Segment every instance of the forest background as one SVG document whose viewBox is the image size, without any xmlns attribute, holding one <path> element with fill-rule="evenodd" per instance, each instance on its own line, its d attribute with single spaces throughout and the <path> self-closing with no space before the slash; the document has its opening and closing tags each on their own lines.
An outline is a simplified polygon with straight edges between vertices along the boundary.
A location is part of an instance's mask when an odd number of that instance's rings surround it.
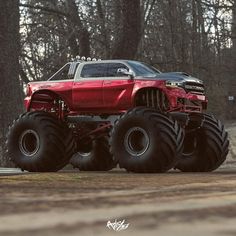
<svg viewBox="0 0 236 236">
<path fill-rule="evenodd" d="M 184 71 L 204 81 L 209 101 L 209 111 L 222 120 L 236 120 L 236 0 L 102 0 L 0 0 L 0 131 L 0 157 L 3 153 L 5 140 L 9 124 L 23 111 L 24 86 L 31 81 L 38 81 L 47 79 L 67 62 L 74 59 L 77 55 L 94 58 L 109 59 L 133 59 L 149 63 L 164 72 L 169 71 Z"/>
</svg>

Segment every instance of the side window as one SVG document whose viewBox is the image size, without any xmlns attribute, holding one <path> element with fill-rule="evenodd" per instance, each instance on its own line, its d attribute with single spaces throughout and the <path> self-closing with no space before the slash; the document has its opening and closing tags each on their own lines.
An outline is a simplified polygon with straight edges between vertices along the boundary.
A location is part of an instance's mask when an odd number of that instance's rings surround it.
<svg viewBox="0 0 236 236">
<path fill-rule="evenodd" d="M 119 73 L 117 73 L 118 68 L 119 69 L 122 68 L 128 70 L 130 69 L 125 65 L 121 63 L 109 63 L 107 75 L 107 77 L 122 77 L 122 76 L 126 77 L 127 76 Z"/>
<path fill-rule="evenodd" d="M 106 75 L 107 68 L 107 64 L 105 63 L 95 63 L 93 64 L 86 64 L 84 65 L 82 70 L 81 73 L 81 77 L 84 78 L 90 78 L 105 77 Z"/>
<path fill-rule="evenodd" d="M 70 64 L 67 64 L 63 67 L 50 78 L 49 80 L 55 81 L 56 80 L 65 80 L 70 79 L 68 75 L 70 67 Z"/>
</svg>

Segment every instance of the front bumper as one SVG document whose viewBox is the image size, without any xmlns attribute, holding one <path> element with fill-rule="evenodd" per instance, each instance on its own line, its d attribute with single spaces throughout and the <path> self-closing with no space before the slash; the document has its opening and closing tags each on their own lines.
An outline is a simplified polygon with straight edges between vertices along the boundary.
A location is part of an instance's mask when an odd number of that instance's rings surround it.
<svg viewBox="0 0 236 236">
<path fill-rule="evenodd" d="M 179 88 L 174 88 L 172 89 L 166 89 L 166 91 L 165 91 L 170 103 L 170 108 L 169 112 L 176 111 L 190 113 L 194 112 L 201 113 L 202 111 L 207 109 L 207 105 L 208 101 L 205 95 L 203 94 L 197 94 L 189 92 L 189 93 L 184 90 L 185 89 Z"/>
</svg>

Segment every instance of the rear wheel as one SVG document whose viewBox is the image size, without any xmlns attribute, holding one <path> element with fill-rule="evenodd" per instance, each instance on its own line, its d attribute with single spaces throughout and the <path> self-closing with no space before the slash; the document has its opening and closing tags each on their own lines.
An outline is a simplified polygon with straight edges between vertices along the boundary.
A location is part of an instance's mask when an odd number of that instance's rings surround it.
<svg viewBox="0 0 236 236">
<path fill-rule="evenodd" d="M 228 139 L 228 135 L 220 121 L 209 115 L 199 115 L 199 119 L 203 119 L 202 126 L 197 129 L 192 130 L 186 129 L 186 133 L 184 141 L 184 149 L 181 158 L 176 167 L 178 169 L 184 172 L 207 172 L 212 171 L 218 168 L 225 160 L 228 153 L 229 142 Z"/>
<path fill-rule="evenodd" d="M 134 108 L 123 115 L 116 122 L 112 131 L 112 143 L 111 141 L 112 152 L 115 158 L 119 163 L 120 167 L 133 172 L 164 172 L 170 169 L 175 165 L 182 150 L 183 136 L 183 132 L 178 123 L 170 119 L 167 115 L 159 113 L 155 110 L 147 108 Z"/>
<path fill-rule="evenodd" d="M 80 151 L 75 154 L 72 158 L 70 162 L 74 168 L 77 168 L 82 171 L 106 171 L 110 170 L 116 166 L 116 164 L 113 159 L 111 152 L 110 154 L 109 138 L 108 136 L 104 136 L 89 142 L 85 145 L 82 145 L 82 147 L 80 147 Z"/>
<path fill-rule="evenodd" d="M 14 121 L 12 126 L 10 127 L 7 139 L 8 156 L 15 165 L 23 170 L 34 172 L 57 171 L 64 167 L 69 161 L 74 151 L 75 146 L 72 134 L 65 124 L 58 121 L 55 117 L 48 113 L 41 111 L 37 111 L 33 112 L 29 112 L 22 115 Z"/>
</svg>

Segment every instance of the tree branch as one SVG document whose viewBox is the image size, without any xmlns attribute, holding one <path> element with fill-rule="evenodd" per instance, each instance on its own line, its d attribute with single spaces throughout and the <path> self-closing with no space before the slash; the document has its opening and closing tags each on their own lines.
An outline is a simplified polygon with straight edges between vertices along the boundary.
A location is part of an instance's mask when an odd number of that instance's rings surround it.
<svg viewBox="0 0 236 236">
<path fill-rule="evenodd" d="M 19 5 L 20 7 L 24 7 L 34 9 L 40 10 L 55 14 L 67 17 L 69 15 L 66 13 L 52 8 L 46 7 L 44 7 L 36 5 L 35 6 L 33 5 L 20 3 Z"/>
</svg>

